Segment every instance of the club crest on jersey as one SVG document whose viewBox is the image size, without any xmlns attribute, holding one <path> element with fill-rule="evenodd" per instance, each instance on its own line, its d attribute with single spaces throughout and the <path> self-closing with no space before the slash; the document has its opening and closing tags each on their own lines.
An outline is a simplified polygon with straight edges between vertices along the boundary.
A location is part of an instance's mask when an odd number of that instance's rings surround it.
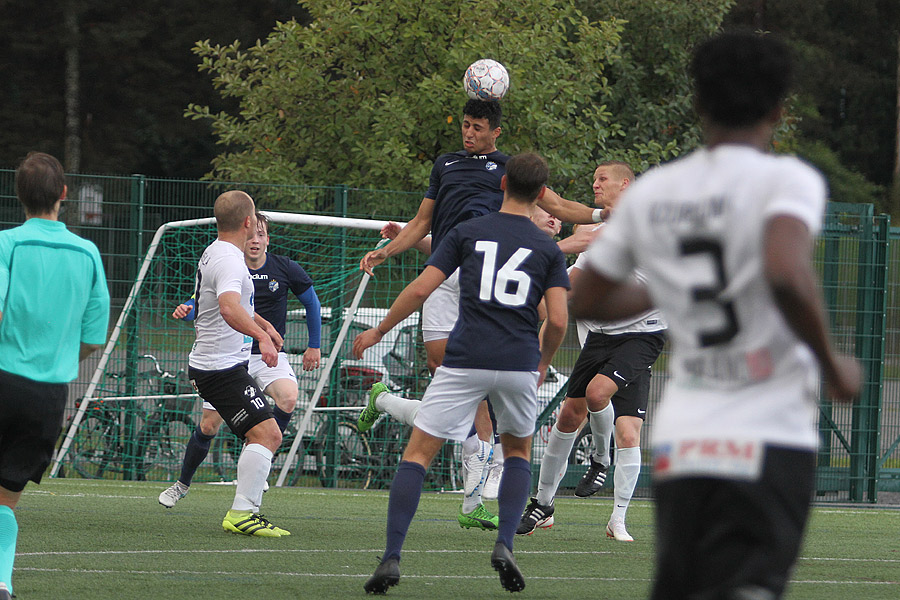
<svg viewBox="0 0 900 600">
<path fill-rule="evenodd" d="M 248 385 L 245 389 L 244 391 L 244 395 L 248 397 L 255 397 L 256 395 L 256 389 L 252 386 Z"/>
<path fill-rule="evenodd" d="M 274 280 L 270 280 L 268 284 L 268 288 L 270 292 L 275 292 L 279 289 L 279 285 L 278 281 Z"/>
<path fill-rule="evenodd" d="M 485 165 L 486 170 L 491 171 L 496 170 L 498 167 L 497 163 L 496 163 L 492 161 L 488 161 Z"/>
</svg>

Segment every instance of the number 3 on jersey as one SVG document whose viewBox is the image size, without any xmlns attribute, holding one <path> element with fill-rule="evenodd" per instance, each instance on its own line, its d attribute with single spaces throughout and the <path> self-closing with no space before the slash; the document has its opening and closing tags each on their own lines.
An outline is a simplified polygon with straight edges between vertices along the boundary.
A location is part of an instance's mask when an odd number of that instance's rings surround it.
<svg viewBox="0 0 900 600">
<path fill-rule="evenodd" d="M 497 271 L 496 267 L 498 243 L 494 241 L 480 240 L 475 243 L 475 251 L 483 254 L 484 258 L 480 282 L 479 299 L 483 301 L 490 301 L 493 297 L 498 303 L 512 307 L 525 305 L 532 281 L 528 274 L 517 269 L 527 258 L 531 253 L 531 249 L 519 248 Z"/>
<path fill-rule="evenodd" d="M 720 243 L 716 240 L 695 238 L 681 241 L 681 256 L 700 255 L 706 255 L 712 260 L 716 280 L 713 285 L 705 286 L 696 286 L 691 289 L 692 297 L 695 302 L 711 302 L 718 306 L 724 318 L 722 326 L 716 329 L 699 332 L 699 340 L 702 348 L 727 342 L 737 335 L 739 328 L 733 302 L 724 300 L 719 297 L 727 285 L 723 254 L 723 250 Z"/>
</svg>

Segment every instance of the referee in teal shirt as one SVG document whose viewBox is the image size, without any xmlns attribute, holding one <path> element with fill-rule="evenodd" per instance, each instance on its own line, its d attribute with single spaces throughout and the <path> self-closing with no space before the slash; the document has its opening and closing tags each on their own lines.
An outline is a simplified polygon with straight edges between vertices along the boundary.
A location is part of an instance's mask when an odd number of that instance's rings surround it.
<svg viewBox="0 0 900 600">
<path fill-rule="evenodd" d="M 67 384 L 78 376 L 78 362 L 103 345 L 106 340 L 109 312 L 109 297 L 105 274 L 97 247 L 69 231 L 57 218 L 67 190 L 62 165 L 49 154 L 32 152 L 20 163 L 15 176 L 16 193 L 25 210 L 26 220 L 23 225 L 0 233 L 0 411 L 0 600 L 9 599 L 13 591 L 11 579 L 18 529 L 13 510 L 29 480 L 39 483 L 51 460 L 54 448 L 61 431 L 67 398 Z"/>
</svg>

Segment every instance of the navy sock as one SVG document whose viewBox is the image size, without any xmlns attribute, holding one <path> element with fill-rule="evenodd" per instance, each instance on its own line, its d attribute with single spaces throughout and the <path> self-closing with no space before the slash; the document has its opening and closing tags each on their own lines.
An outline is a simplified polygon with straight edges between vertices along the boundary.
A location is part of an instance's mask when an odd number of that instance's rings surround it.
<svg viewBox="0 0 900 600">
<path fill-rule="evenodd" d="M 399 560 L 402 547 L 411 522 L 417 509 L 426 472 L 425 468 L 417 463 L 406 461 L 401 461 L 392 482 L 390 490 L 387 523 L 387 542 L 383 560 L 393 557 Z"/>
<path fill-rule="evenodd" d="M 199 426 L 194 431 L 188 442 L 185 452 L 179 481 L 185 485 L 189 486 L 197 469 L 207 456 L 209 451 L 211 441 L 215 436 L 215 434 L 210 436 L 203 434 Z"/>
<path fill-rule="evenodd" d="M 506 457 L 504 461 L 504 468 L 500 483 L 498 498 L 498 509 L 499 523 L 497 541 L 501 541 L 511 550 L 516 529 L 519 523 L 526 504 L 531 486 L 531 465 L 529 461 L 519 457 Z"/>
<path fill-rule="evenodd" d="M 286 412 L 281 409 L 276 405 L 273 408 L 273 415 L 275 420 L 278 425 L 281 432 L 284 433 L 287 426 L 291 419 L 293 412 Z"/>
</svg>

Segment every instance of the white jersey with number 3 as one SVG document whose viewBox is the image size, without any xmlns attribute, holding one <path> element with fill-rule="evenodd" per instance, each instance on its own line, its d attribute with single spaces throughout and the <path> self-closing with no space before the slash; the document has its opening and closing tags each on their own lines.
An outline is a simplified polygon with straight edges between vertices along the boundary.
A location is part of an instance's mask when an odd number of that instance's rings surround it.
<svg viewBox="0 0 900 600">
<path fill-rule="evenodd" d="M 751 455 L 750 445 L 771 444 L 799 448 L 814 448 L 817 443 L 814 396 L 818 370 L 811 351 L 795 336 L 776 306 L 763 274 L 763 237 L 765 221 L 781 214 L 802 220 L 814 236 L 821 229 L 826 196 L 825 182 L 817 171 L 796 158 L 763 153 L 748 146 L 726 145 L 703 149 L 643 175 L 626 192 L 603 235 L 588 251 L 587 262 L 594 270 L 621 281 L 638 267 L 646 276 L 650 296 L 667 321 L 674 355 L 669 365 L 673 376 L 654 424 L 653 444 L 676 453 L 681 446 L 707 441 L 706 458 L 692 461 L 683 472 L 742 475 L 741 469 L 755 470 L 752 465 L 728 465 L 715 454 Z"/>
</svg>

